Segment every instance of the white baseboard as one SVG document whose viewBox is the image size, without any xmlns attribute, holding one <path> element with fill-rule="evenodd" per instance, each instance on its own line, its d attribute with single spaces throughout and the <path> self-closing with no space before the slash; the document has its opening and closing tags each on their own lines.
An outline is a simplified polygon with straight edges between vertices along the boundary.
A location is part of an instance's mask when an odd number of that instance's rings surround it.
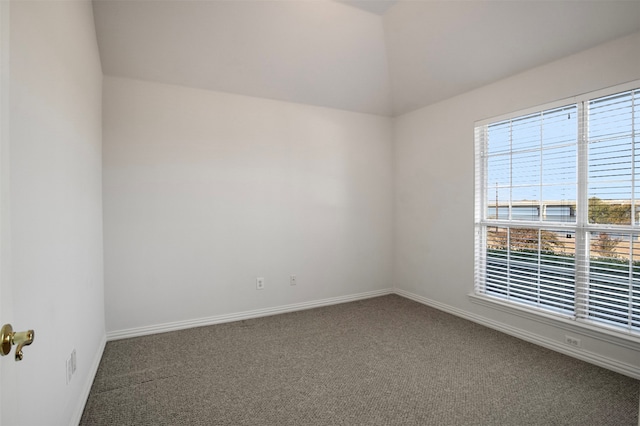
<svg viewBox="0 0 640 426">
<path fill-rule="evenodd" d="M 344 303 L 392 294 L 394 289 L 389 288 L 387 289 L 379 290 L 356 294 L 293 304 L 255 310 L 202 318 L 161 324 L 127 329 L 108 332 L 106 337 L 107 341 L 117 340 L 121 339 L 148 335 L 197 327 L 237 321 L 292 312 L 326 306 Z"/>
<path fill-rule="evenodd" d="M 488 318 L 473 314 L 445 304 L 396 288 L 394 293 L 406 298 L 485 326 L 518 338 L 569 356 L 582 360 L 636 379 L 640 379 L 640 372 L 636 366 L 622 362 L 582 349 L 577 350 L 546 337 L 517 328 Z"/>
<path fill-rule="evenodd" d="M 107 341 L 106 336 L 103 335 L 97 351 L 90 367 L 90 370 L 78 401 L 76 409 L 70 422 L 70 425 L 77 426 L 80 422 L 88 398 L 102 358 Z"/>
</svg>

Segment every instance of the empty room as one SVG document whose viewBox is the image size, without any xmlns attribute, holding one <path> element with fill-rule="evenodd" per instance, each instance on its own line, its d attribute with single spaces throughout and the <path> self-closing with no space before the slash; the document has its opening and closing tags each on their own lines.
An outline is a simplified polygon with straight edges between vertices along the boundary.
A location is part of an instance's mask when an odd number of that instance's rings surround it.
<svg viewBox="0 0 640 426">
<path fill-rule="evenodd" d="M 640 155 L 640 1 L 282 0 L 0 0 L 0 425 L 640 425 Z"/>
</svg>

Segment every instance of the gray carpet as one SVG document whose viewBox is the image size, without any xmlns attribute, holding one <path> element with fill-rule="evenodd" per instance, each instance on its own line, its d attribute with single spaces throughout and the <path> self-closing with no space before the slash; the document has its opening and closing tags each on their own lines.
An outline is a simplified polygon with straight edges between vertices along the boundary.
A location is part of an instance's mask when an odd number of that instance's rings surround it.
<svg viewBox="0 0 640 426">
<path fill-rule="evenodd" d="M 107 345 L 81 421 L 81 425 L 616 425 L 638 425 L 639 381 L 562 355 L 397 296 L 393 295 L 368 300 L 275 316 L 111 342 Z"/>
</svg>

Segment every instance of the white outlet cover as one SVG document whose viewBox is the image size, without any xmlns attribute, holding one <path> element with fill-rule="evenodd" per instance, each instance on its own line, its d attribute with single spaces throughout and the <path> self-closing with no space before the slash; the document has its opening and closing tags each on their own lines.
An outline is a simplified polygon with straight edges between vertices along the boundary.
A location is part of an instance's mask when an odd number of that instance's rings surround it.
<svg viewBox="0 0 640 426">
<path fill-rule="evenodd" d="M 565 343 L 572 346 L 577 347 L 581 347 L 581 340 L 578 338 L 572 336 L 566 335 L 565 336 Z"/>
</svg>

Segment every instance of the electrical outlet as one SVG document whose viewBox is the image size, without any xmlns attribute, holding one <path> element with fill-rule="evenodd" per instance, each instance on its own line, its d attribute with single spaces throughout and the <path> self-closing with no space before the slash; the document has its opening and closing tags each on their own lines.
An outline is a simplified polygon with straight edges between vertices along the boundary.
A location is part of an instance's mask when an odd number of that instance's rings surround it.
<svg viewBox="0 0 640 426">
<path fill-rule="evenodd" d="M 581 340 L 577 338 L 567 335 L 565 335 L 565 343 L 571 346 L 576 347 L 581 347 Z"/>
<path fill-rule="evenodd" d="M 258 290 L 260 290 L 264 289 L 265 285 L 265 278 L 263 277 L 257 277 L 256 280 L 256 289 Z"/>
<path fill-rule="evenodd" d="M 74 348 L 71 354 L 72 373 L 73 374 L 75 374 L 77 366 L 77 360 L 76 351 Z"/>
<path fill-rule="evenodd" d="M 290 285 L 293 286 L 297 285 L 297 279 L 296 275 L 290 275 Z"/>
</svg>

